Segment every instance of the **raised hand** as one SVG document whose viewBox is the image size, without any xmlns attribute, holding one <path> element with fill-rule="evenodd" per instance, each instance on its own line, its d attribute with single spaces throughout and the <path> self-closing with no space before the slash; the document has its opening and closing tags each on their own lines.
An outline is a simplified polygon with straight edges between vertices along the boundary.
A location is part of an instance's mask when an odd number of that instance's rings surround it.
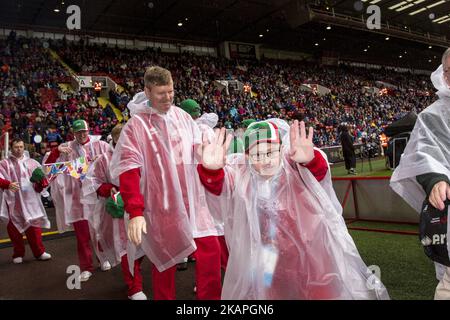
<svg viewBox="0 0 450 320">
<path fill-rule="evenodd" d="M 64 144 L 62 144 L 58 146 L 58 149 L 60 153 L 66 154 L 70 154 L 72 151 L 72 149 L 68 146 Z"/>
<path fill-rule="evenodd" d="M 203 135 L 202 158 L 202 164 L 206 169 L 213 170 L 217 170 L 223 168 L 225 165 L 225 160 L 228 148 L 230 144 L 232 139 L 232 135 L 227 135 L 225 140 L 226 131 L 224 127 L 220 129 L 215 129 L 215 136 L 210 144 L 207 137 Z"/>
<path fill-rule="evenodd" d="M 293 124 L 290 127 L 290 158 L 294 161 L 301 164 L 306 164 L 310 162 L 314 157 L 314 145 L 312 141 L 313 137 L 313 129 L 311 126 L 308 131 L 308 136 L 306 135 L 305 124 L 302 120 L 300 123 L 300 129 L 298 120 L 295 120 Z"/>
</svg>

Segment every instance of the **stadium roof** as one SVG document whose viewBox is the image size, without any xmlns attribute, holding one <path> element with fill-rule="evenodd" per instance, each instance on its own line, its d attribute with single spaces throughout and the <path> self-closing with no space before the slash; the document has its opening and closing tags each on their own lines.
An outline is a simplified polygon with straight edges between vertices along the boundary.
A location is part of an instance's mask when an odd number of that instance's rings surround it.
<svg viewBox="0 0 450 320">
<path fill-rule="evenodd" d="M 450 3 L 443 0 L 364 0 L 360 1 L 348 0 L 251 0 L 247 1 L 231 0 L 98 0 L 94 1 L 80 0 L 2 0 L 0 6 L 0 25 L 5 27 L 42 28 L 65 31 L 68 15 L 65 9 L 70 5 L 78 5 L 81 9 L 81 34 L 98 32 L 130 34 L 148 37 L 160 37 L 216 44 L 225 40 L 258 43 L 268 47 L 306 52 L 319 56 L 325 51 L 329 54 L 342 57 L 347 56 L 375 62 L 396 60 L 401 65 L 422 66 L 427 63 L 435 65 L 445 47 L 450 46 Z M 382 30 L 368 30 L 365 22 L 369 16 L 365 9 L 372 4 L 379 6 L 381 10 Z"/>
</svg>

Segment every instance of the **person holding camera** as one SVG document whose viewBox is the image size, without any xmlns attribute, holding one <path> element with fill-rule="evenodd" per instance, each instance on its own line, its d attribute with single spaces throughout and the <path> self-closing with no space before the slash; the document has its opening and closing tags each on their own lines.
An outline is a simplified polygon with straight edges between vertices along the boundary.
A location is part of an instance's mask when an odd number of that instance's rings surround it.
<svg viewBox="0 0 450 320">
<path fill-rule="evenodd" d="M 349 130 L 346 124 L 342 124 L 340 128 L 340 140 L 342 147 L 343 155 L 345 163 L 345 167 L 348 172 L 348 174 L 351 174 L 355 175 L 356 173 L 355 169 L 356 165 L 356 159 L 355 150 L 353 144 L 353 138 L 349 132 Z"/>
</svg>

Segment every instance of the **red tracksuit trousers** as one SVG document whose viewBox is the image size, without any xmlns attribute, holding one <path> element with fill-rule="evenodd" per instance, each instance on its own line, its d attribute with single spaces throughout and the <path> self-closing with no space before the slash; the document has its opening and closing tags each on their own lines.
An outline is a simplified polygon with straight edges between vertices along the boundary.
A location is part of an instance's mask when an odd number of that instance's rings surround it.
<svg viewBox="0 0 450 320">
<path fill-rule="evenodd" d="M 196 274 L 197 300 L 220 300 L 221 294 L 221 247 L 218 236 L 208 236 L 194 239 L 197 247 L 195 252 L 196 264 Z M 176 300 L 175 279 L 176 265 L 162 272 L 158 272 L 155 266 L 152 267 L 153 300 Z"/>
<path fill-rule="evenodd" d="M 91 238 L 90 235 L 89 224 L 87 220 L 81 220 L 73 223 L 73 224 L 77 241 L 77 249 L 79 261 L 79 265 L 82 272 L 85 271 L 93 272 L 92 249 L 90 243 Z"/>
<path fill-rule="evenodd" d="M 128 288 L 128 297 L 143 290 L 142 282 L 141 265 L 143 257 L 140 258 L 134 261 L 134 276 L 130 273 L 127 255 L 121 256 L 121 264 L 123 276 Z"/>
<path fill-rule="evenodd" d="M 28 242 L 35 258 L 38 258 L 46 251 L 42 242 L 42 235 L 41 228 L 37 227 L 30 226 L 25 232 Z M 25 253 L 25 248 L 22 234 L 16 228 L 13 223 L 9 222 L 7 225 L 7 231 L 13 245 L 13 258 L 24 257 Z"/>
</svg>

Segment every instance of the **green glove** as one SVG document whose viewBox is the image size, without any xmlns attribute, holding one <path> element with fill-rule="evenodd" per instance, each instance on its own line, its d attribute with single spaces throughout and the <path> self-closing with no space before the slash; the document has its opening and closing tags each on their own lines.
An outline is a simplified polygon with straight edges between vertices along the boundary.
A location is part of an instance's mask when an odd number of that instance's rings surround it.
<svg viewBox="0 0 450 320">
<path fill-rule="evenodd" d="M 107 199 L 106 204 L 106 211 L 114 218 L 123 218 L 124 216 L 124 205 L 120 192 L 118 192 L 112 196 Z"/>
<path fill-rule="evenodd" d="M 45 177 L 45 175 L 41 168 L 36 168 L 32 173 L 30 180 L 33 183 L 38 183 L 42 181 Z"/>
</svg>

